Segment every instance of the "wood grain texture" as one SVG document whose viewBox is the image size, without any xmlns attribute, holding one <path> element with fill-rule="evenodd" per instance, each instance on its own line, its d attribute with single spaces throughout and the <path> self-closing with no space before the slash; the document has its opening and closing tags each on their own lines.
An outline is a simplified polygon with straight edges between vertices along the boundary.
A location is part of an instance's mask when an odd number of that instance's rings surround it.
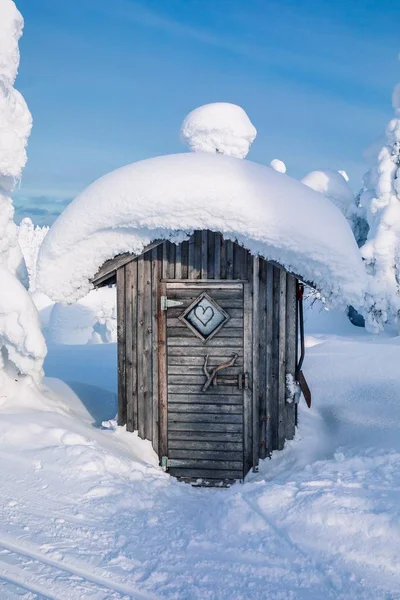
<svg viewBox="0 0 400 600">
<path fill-rule="evenodd" d="M 118 352 L 118 423 L 121 427 L 126 424 L 127 415 L 126 398 L 126 346 L 125 323 L 125 267 L 123 266 L 117 270 L 117 330 Z"/>
<path fill-rule="evenodd" d="M 286 318 L 286 374 L 295 378 L 296 362 L 296 289 L 296 279 L 291 275 L 287 275 Z M 293 403 L 286 403 L 286 430 L 285 435 L 286 439 L 293 439 L 295 434 L 296 410 L 296 405 Z M 288 390 L 285 395 L 288 397 Z"/>
<path fill-rule="evenodd" d="M 159 454 L 159 386 L 158 363 L 158 306 L 160 302 L 158 291 L 159 282 L 161 275 L 162 247 L 157 247 L 152 250 L 151 263 L 151 307 L 152 305 L 151 318 L 152 322 L 151 327 L 151 342 L 152 364 L 152 441 L 155 452 Z"/>
<path fill-rule="evenodd" d="M 273 334 L 274 306 L 273 301 L 274 283 L 274 268 L 271 264 L 267 263 L 266 268 L 266 282 L 265 286 L 266 306 L 266 322 L 265 343 L 266 347 L 265 366 L 266 392 L 266 424 L 265 428 L 266 444 L 266 455 L 270 455 L 273 449 L 273 435 L 272 431 L 274 424 L 274 416 L 275 412 L 274 407 L 273 359 Z"/>
<path fill-rule="evenodd" d="M 285 442 L 287 410 L 286 409 L 286 287 L 287 275 L 286 271 L 280 269 L 279 288 L 279 347 L 278 351 L 279 367 L 279 384 L 278 407 L 278 449 L 282 450 Z"/>
<path fill-rule="evenodd" d="M 202 460 L 201 452 L 216 463 L 221 452 L 243 453 L 244 469 L 229 469 L 239 479 L 273 450 L 282 448 L 285 440 L 294 437 L 296 420 L 296 406 L 286 403 L 286 374 L 293 374 L 296 366 L 297 330 L 296 279 L 279 266 L 251 256 L 247 250 L 231 240 L 224 240 L 222 234 L 209 231 L 197 231 L 186 241 L 176 245 L 168 241 L 159 242 L 139 257 L 125 255 L 112 260 L 98 276 L 105 277 L 116 270 L 117 289 L 118 353 L 118 421 L 130 430 L 138 429 L 139 435 L 151 440 L 160 457 L 168 455 L 168 443 L 176 459 Z M 204 290 L 229 314 L 230 320 L 205 344 L 179 319 L 180 315 Z M 205 354 L 209 354 L 209 369 L 230 358 L 233 352 L 238 354 L 236 364 L 218 377 L 219 385 L 203 393 L 201 389 L 205 378 L 203 367 Z M 217 469 L 175 468 L 183 479 L 191 480 L 197 473 L 222 472 Z M 241 390 L 231 379 L 244 372 L 249 372 L 249 390 Z M 160 295 L 181 301 L 182 305 L 160 311 Z M 184 453 L 180 458 L 175 451 Z"/>
<path fill-rule="evenodd" d="M 266 352 L 267 332 L 266 330 L 267 316 L 266 282 L 267 268 L 267 263 L 260 259 L 259 264 L 259 314 L 258 318 L 259 328 L 258 343 L 259 349 L 258 366 L 258 381 L 259 414 L 258 435 L 259 439 L 258 446 L 259 458 L 263 459 L 267 457 L 266 442 L 267 397 L 266 366 Z"/>
<path fill-rule="evenodd" d="M 244 285 L 244 305 L 243 309 L 244 313 L 244 352 L 243 356 L 244 366 L 244 373 L 247 373 L 250 378 L 249 387 L 244 390 L 244 427 L 243 432 L 244 442 L 244 472 L 246 473 L 253 467 L 252 436 L 252 391 L 254 383 L 252 379 L 254 377 L 252 362 L 252 281 Z"/>
<path fill-rule="evenodd" d="M 252 264 L 253 272 L 252 295 L 252 380 L 253 384 L 252 389 L 252 465 L 254 470 L 258 466 L 259 458 L 259 444 L 260 394 L 260 349 L 259 345 L 260 341 L 260 292 L 259 288 L 260 284 L 260 261 L 258 257 L 253 257 Z"/>
<path fill-rule="evenodd" d="M 132 261 L 124 266 L 125 272 L 125 346 L 126 378 L 126 404 L 127 420 L 126 425 L 127 431 L 134 431 L 138 425 L 137 382 L 137 354 L 136 356 L 137 345 L 137 261 Z"/>
<path fill-rule="evenodd" d="M 161 302 L 158 302 L 157 310 L 158 312 L 158 369 L 159 391 L 159 457 L 167 456 L 168 450 L 168 400 L 167 377 L 167 368 L 166 321 L 166 311 L 161 310 Z M 166 285 L 160 281 L 159 286 L 159 297 L 166 294 Z"/>
</svg>

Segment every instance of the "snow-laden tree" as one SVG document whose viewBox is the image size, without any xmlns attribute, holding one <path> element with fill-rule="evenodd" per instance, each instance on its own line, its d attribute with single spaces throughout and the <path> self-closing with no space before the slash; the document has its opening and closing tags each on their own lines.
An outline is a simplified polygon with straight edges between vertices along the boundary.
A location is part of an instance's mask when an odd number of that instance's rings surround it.
<svg viewBox="0 0 400 600">
<path fill-rule="evenodd" d="M 378 154 L 376 164 L 364 175 L 364 189 L 360 195 L 361 206 L 365 208 L 369 227 L 368 238 L 361 250 L 369 277 L 365 308 L 367 326 L 370 330 L 379 331 L 383 329 L 385 323 L 399 325 L 400 305 L 400 83 L 394 88 L 393 99 L 393 105 L 395 112 L 395 116 L 387 125 L 385 143 Z"/>
<path fill-rule="evenodd" d="M 14 88 L 19 62 L 18 41 L 22 33 L 23 19 L 12 0 L 0 0 L 0 283 L 0 388 L 2 397 L 9 395 L 12 386 L 22 378 L 26 381 L 38 383 L 42 375 L 42 367 L 46 349 L 36 308 L 24 286 L 27 285 L 27 272 L 18 240 L 18 228 L 14 222 L 14 211 L 12 201 L 9 195 L 20 176 L 26 161 L 26 146 L 32 123 L 31 115 L 21 94 Z"/>
<path fill-rule="evenodd" d="M 18 231 L 18 241 L 24 257 L 29 279 L 29 292 L 35 292 L 36 267 L 39 250 L 44 238 L 49 230 L 49 226 L 41 226 L 35 225 L 28 216 L 21 221 Z"/>
</svg>

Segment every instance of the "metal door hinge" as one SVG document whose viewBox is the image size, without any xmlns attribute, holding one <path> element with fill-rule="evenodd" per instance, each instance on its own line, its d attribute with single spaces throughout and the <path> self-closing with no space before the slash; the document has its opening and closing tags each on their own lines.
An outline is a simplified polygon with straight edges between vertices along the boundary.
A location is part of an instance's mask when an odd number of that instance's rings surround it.
<svg viewBox="0 0 400 600">
<path fill-rule="evenodd" d="M 165 311 L 169 308 L 183 305 L 183 301 L 171 300 L 173 299 L 168 299 L 167 296 L 161 296 L 161 310 Z"/>
</svg>

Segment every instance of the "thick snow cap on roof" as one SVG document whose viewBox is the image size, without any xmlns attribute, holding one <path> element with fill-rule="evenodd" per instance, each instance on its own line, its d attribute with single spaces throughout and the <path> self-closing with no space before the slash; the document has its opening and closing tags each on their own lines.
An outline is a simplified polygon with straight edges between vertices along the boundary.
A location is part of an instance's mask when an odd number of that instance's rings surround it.
<svg viewBox="0 0 400 600">
<path fill-rule="evenodd" d="M 189 113 L 185 118 L 181 127 L 181 139 L 194 152 L 200 151 L 214 153 L 219 153 L 239 158 L 243 158 L 248 154 L 250 147 L 256 136 L 257 132 L 246 113 L 240 106 L 229 103 L 221 102 L 200 106 Z"/>
<path fill-rule="evenodd" d="M 336 207 L 322 195 L 295 180 L 268 167 L 218 154 L 189 153 L 164 156 L 134 163 L 112 172 L 93 183 L 68 206 L 53 225 L 44 240 L 38 259 L 37 288 L 55 300 L 71 302 L 85 295 L 90 289 L 90 280 L 106 260 L 126 251 L 137 255 L 152 241 L 162 239 L 178 242 L 188 238 L 194 229 L 208 229 L 222 232 L 226 239 L 237 240 L 253 253 L 275 261 L 315 285 L 335 305 L 350 303 L 358 305 L 364 282 L 364 271 L 359 251 L 347 221 Z"/>
</svg>

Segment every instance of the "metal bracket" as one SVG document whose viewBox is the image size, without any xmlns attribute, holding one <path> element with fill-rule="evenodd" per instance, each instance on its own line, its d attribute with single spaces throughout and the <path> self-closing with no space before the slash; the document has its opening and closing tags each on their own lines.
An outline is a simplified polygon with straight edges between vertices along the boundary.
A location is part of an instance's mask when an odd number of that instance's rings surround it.
<svg viewBox="0 0 400 600">
<path fill-rule="evenodd" d="M 168 299 L 167 296 L 161 296 L 161 310 L 165 311 L 169 308 L 183 305 L 183 301 L 171 300 L 173 299 Z"/>
</svg>

